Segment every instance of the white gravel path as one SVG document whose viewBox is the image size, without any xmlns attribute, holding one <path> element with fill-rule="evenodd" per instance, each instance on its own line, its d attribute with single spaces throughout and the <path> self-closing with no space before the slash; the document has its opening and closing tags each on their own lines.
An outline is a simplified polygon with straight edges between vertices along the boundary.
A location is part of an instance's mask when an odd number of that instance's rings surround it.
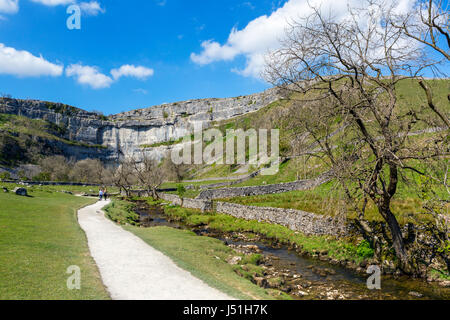
<svg viewBox="0 0 450 320">
<path fill-rule="evenodd" d="M 105 217 L 101 209 L 110 202 L 100 201 L 95 204 L 84 208 L 78 211 L 78 218 L 80 226 L 86 233 L 91 254 L 99 269 L 104 284 L 109 292 L 112 299 L 125 300 L 231 300 L 229 296 L 209 286 L 186 271 L 176 266 L 174 262 L 133 234 L 123 229 Z"/>
</svg>

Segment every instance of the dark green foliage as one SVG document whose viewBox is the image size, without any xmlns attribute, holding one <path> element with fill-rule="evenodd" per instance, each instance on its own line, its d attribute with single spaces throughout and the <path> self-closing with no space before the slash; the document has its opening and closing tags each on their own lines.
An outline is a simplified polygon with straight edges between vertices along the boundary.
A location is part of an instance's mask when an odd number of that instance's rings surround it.
<svg viewBox="0 0 450 320">
<path fill-rule="evenodd" d="M 358 245 L 357 250 L 357 255 L 363 258 L 369 258 L 373 257 L 374 253 L 374 251 L 371 247 L 369 243 L 365 240 L 364 240 Z"/>
<path fill-rule="evenodd" d="M 48 109 L 61 114 L 69 116 L 77 115 L 80 111 L 80 110 L 74 107 L 67 105 L 58 103 L 46 102 L 46 106 Z"/>
<path fill-rule="evenodd" d="M 42 172 L 32 178 L 33 181 L 50 181 L 51 179 L 51 177 L 50 173 Z"/>
<path fill-rule="evenodd" d="M 183 198 L 185 193 L 186 193 L 186 187 L 185 189 L 184 185 L 181 184 L 177 186 L 177 195 L 181 198 Z"/>
<path fill-rule="evenodd" d="M 3 172 L 1 173 L 0 174 L 0 180 L 10 180 L 11 178 L 11 176 L 9 172 Z"/>
</svg>

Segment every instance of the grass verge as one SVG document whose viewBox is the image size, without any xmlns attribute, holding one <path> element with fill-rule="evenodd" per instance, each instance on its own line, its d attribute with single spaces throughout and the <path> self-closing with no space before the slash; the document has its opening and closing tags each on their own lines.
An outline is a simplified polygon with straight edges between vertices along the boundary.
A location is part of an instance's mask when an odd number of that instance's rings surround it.
<svg viewBox="0 0 450 320">
<path fill-rule="evenodd" d="M 91 300 L 110 299 L 103 285 L 97 268 L 90 255 L 85 234 L 78 225 L 76 212 L 80 208 L 93 203 L 95 199 L 76 197 L 64 194 L 36 191 L 31 193 L 31 197 L 21 197 L 11 193 L 0 193 L 0 300 Z M 81 290 L 67 290 L 67 280 L 70 274 L 66 274 L 67 268 L 73 265 L 79 266 L 81 270 Z"/>
<path fill-rule="evenodd" d="M 235 256 L 243 256 L 235 252 L 221 241 L 210 237 L 206 237 L 198 236 L 193 232 L 186 230 L 182 230 L 166 227 L 141 228 L 132 225 L 123 225 L 124 229 L 131 232 L 142 239 L 151 246 L 165 254 L 170 258 L 181 268 L 188 271 L 209 285 L 225 293 L 234 298 L 247 300 L 252 299 L 260 300 L 265 299 L 286 298 L 286 295 L 280 295 L 278 291 L 274 290 L 261 288 L 250 281 L 251 277 L 245 277 L 241 276 L 234 270 L 241 267 L 231 265 L 226 261 Z M 130 214 L 130 202 L 119 200 L 114 200 L 115 217 L 114 221 L 125 221 Z M 256 272 L 262 272 L 258 268 L 254 261 L 246 261 L 243 259 L 244 268 Z M 149 204 L 155 204 L 160 203 L 150 199 Z M 121 214 L 121 218 L 116 216 Z"/>
<path fill-rule="evenodd" d="M 208 237 L 201 237 L 190 231 L 165 227 L 143 228 L 139 228 L 131 226 L 124 226 L 124 228 L 142 239 L 151 246 L 160 251 L 169 257 L 181 268 L 188 271 L 196 277 L 202 280 L 209 285 L 237 299 L 273 299 L 268 290 L 259 287 L 251 282 L 247 279 L 240 276 L 235 272 L 233 266 L 227 263 L 227 259 L 234 255 L 232 249 L 226 246 L 219 240 Z"/>
</svg>

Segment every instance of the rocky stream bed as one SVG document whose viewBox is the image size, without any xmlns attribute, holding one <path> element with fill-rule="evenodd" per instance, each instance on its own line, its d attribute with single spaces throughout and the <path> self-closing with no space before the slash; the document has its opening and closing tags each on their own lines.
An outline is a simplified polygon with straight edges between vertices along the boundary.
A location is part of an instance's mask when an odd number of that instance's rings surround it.
<svg viewBox="0 0 450 320">
<path fill-rule="evenodd" d="M 260 254 L 262 257 L 258 263 L 262 269 L 262 273 L 252 275 L 251 281 L 261 287 L 275 289 L 285 293 L 295 299 L 322 300 L 360 300 L 365 299 L 376 300 L 380 299 L 423 300 L 450 300 L 450 288 L 405 276 L 381 275 L 381 290 L 368 290 L 366 282 L 370 275 L 365 273 L 368 266 L 364 263 L 352 269 L 344 267 L 345 263 L 331 260 L 324 254 L 318 253 L 316 257 L 305 256 L 298 248 L 283 245 L 257 234 L 237 232 L 224 232 L 212 229 L 207 226 L 189 226 L 179 221 L 174 221 L 164 213 L 164 208 L 157 206 L 149 206 L 143 203 L 138 203 L 134 211 L 140 216 L 140 227 L 146 227 L 165 226 L 174 228 L 191 230 L 199 236 L 206 236 L 219 239 L 236 252 L 245 255 Z M 239 267 L 242 257 L 236 254 L 227 261 L 231 264 Z M 240 269 L 245 271 L 246 265 L 241 268 L 237 268 L 236 272 L 240 275 Z"/>
</svg>

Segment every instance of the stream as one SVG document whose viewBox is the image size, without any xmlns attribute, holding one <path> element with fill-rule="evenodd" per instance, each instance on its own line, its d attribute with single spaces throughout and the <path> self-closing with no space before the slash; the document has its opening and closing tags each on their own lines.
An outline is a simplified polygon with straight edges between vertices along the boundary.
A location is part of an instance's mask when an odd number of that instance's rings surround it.
<svg viewBox="0 0 450 320">
<path fill-rule="evenodd" d="M 368 290 L 366 283 L 367 279 L 370 275 L 360 274 L 338 265 L 333 265 L 327 261 L 321 261 L 316 258 L 307 257 L 299 254 L 294 250 L 284 245 L 276 244 L 271 241 L 253 233 L 225 232 L 213 230 L 205 226 L 191 227 L 179 221 L 172 221 L 164 212 L 164 208 L 157 206 L 150 206 L 140 203 L 134 210 L 140 217 L 140 225 L 147 228 L 163 226 L 194 231 L 197 235 L 211 237 L 221 240 L 228 246 L 243 254 L 260 253 L 264 257 L 261 263 L 265 274 L 265 278 L 280 278 L 284 280 L 276 287 L 271 287 L 285 292 L 295 299 L 322 300 L 356 300 L 367 299 L 374 300 L 383 299 L 392 300 L 396 299 L 407 300 L 450 300 L 450 288 L 441 287 L 435 283 L 429 283 L 425 281 L 404 276 L 398 277 L 381 275 L 381 290 Z M 264 278 L 254 282 L 267 288 L 267 282 Z"/>
</svg>

